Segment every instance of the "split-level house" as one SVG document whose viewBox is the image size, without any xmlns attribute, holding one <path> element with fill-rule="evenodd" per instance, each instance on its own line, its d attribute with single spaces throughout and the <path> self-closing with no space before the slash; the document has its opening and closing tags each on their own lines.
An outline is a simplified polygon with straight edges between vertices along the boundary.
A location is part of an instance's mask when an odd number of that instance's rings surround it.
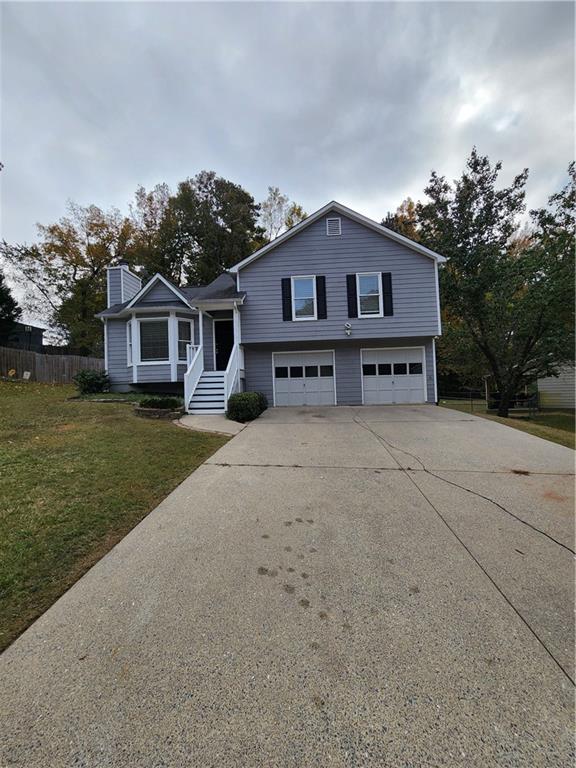
<svg viewBox="0 0 576 768">
<path fill-rule="evenodd" d="M 113 390 L 181 391 L 187 410 L 192 413 L 222 413 L 230 394 L 239 391 L 261 391 L 274 406 L 436 403 L 435 339 L 441 332 L 438 268 L 444 257 L 333 201 L 239 263 L 207 286 L 176 286 L 158 273 L 144 285 L 125 263 L 108 269 L 108 307 L 98 315 L 104 323 L 106 366 Z"/>
</svg>

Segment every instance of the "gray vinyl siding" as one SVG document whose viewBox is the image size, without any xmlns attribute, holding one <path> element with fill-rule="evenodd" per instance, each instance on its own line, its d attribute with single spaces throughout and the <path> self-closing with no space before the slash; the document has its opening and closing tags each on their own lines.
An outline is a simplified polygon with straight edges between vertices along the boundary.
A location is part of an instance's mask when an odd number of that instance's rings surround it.
<svg viewBox="0 0 576 768">
<path fill-rule="evenodd" d="M 138 300 L 134 306 L 145 306 L 151 303 L 162 303 L 169 306 L 181 307 L 186 306 L 176 295 L 171 289 L 159 280 L 151 289 L 144 294 L 140 300 Z"/>
<path fill-rule="evenodd" d="M 107 272 L 108 300 L 108 305 L 109 307 L 123 302 L 125 300 L 122 298 L 121 269 L 119 268 L 109 268 Z"/>
<path fill-rule="evenodd" d="M 294 342 L 270 344 L 244 345 L 245 373 L 245 390 L 250 391 L 264 392 L 271 406 L 273 401 L 272 352 L 334 349 L 335 354 L 336 393 L 338 405 L 362 405 L 361 348 L 382 348 L 412 346 L 425 346 L 427 402 L 435 403 L 433 344 L 432 338 L 421 338 L 407 337 L 405 338 L 365 339 L 361 341 L 303 342 Z"/>
<path fill-rule="evenodd" d="M 141 290 L 141 280 L 126 269 L 120 270 L 123 289 L 123 297 L 120 301 L 129 301 Z"/>
<path fill-rule="evenodd" d="M 210 371 L 214 370 L 214 352 L 213 323 L 212 319 L 204 314 L 203 331 L 204 363 L 204 368 L 206 371 Z"/>
<path fill-rule="evenodd" d="M 108 348 L 107 352 L 108 368 L 108 374 L 110 378 L 113 390 L 116 386 L 132 382 L 132 368 L 127 365 L 127 353 L 126 322 L 123 320 L 107 320 L 107 340 Z"/>
<path fill-rule="evenodd" d="M 368 338 L 429 336 L 438 334 L 438 321 L 435 262 L 428 258 L 342 215 L 342 236 L 326 237 L 326 219 L 323 218 L 239 271 L 239 289 L 247 293 L 245 304 L 241 307 L 242 343 L 319 339 L 345 339 L 344 323 L 351 322 L 353 337 Z M 346 275 L 359 272 L 390 272 L 392 276 L 394 315 L 382 318 L 348 318 Z M 312 274 L 324 275 L 326 279 L 327 319 L 307 321 L 282 321 L 281 279 L 287 277 Z"/>
<path fill-rule="evenodd" d="M 575 395 L 576 387 L 575 368 L 569 366 L 562 369 L 558 377 L 549 377 L 538 379 L 537 384 L 540 406 L 544 408 L 574 408 L 576 399 Z"/>
</svg>

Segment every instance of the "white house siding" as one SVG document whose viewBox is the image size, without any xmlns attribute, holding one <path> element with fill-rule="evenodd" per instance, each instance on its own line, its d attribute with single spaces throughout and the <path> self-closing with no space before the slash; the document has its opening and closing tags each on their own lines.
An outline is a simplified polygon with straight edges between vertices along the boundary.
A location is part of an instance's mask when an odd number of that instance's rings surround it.
<svg viewBox="0 0 576 768">
<path fill-rule="evenodd" d="M 559 377 L 549 377 L 537 380 L 537 384 L 539 395 L 540 406 L 546 408 L 575 408 L 575 396 L 576 380 L 574 367 L 566 367 L 561 372 Z"/>
</svg>

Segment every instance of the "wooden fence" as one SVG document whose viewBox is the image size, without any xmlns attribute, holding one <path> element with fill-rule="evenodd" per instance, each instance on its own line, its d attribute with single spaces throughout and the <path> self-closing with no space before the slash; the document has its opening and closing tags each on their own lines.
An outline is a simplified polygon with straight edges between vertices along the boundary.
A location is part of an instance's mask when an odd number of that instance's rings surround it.
<svg viewBox="0 0 576 768">
<path fill-rule="evenodd" d="M 0 347 L 0 377 L 6 377 L 18 379 L 24 378 L 25 371 L 30 373 L 29 380 L 38 382 L 64 384 L 73 383 L 73 377 L 81 370 L 95 370 L 100 371 L 104 370 L 104 359 L 71 355 L 45 355 L 26 350 L 16 348 Z"/>
</svg>

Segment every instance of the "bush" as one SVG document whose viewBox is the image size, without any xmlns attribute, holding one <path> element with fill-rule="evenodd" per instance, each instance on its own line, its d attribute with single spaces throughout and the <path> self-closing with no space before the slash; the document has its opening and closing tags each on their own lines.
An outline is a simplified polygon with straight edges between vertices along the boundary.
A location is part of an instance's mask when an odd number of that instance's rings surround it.
<svg viewBox="0 0 576 768">
<path fill-rule="evenodd" d="M 151 397 L 140 400 L 139 405 L 141 408 L 156 409 L 165 409 L 176 410 L 182 407 L 181 401 L 177 398 L 169 397 Z"/>
<path fill-rule="evenodd" d="M 102 371 L 88 370 L 82 370 L 72 378 L 80 394 L 87 394 L 100 393 L 109 391 L 110 384 L 110 380 L 106 372 Z"/>
<path fill-rule="evenodd" d="M 226 412 L 226 417 L 234 421 L 243 422 L 250 421 L 257 418 L 267 407 L 267 399 L 261 392 L 245 392 L 231 395 L 228 401 L 228 408 Z"/>
</svg>

